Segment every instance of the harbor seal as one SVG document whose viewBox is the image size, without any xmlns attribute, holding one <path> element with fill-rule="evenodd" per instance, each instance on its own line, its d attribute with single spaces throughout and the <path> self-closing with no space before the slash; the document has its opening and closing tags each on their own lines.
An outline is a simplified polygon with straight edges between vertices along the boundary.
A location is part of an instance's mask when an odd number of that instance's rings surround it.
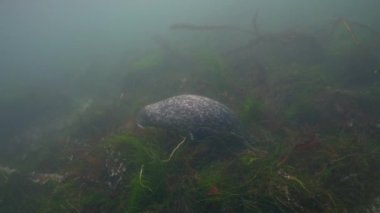
<svg viewBox="0 0 380 213">
<path fill-rule="evenodd" d="M 148 105 L 141 109 L 137 116 L 137 125 L 140 127 L 156 127 L 174 131 L 184 134 L 190 134 L 191 139 L 197 138 L 197 139 L 217 133 L 229 133 L 237 135 L 241 135 L 241 125 L 239 120 L 235 114 L 225 105 L 219 102 L 209 98 L 197 95 L 186 94 L 168 98 L 152 104 Z"/>
</svg>

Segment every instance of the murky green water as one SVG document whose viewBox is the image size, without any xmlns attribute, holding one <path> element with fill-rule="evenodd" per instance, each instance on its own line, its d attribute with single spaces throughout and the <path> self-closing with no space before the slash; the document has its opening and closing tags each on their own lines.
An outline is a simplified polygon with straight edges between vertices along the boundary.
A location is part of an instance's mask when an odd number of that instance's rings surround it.
<svg viewBox="0 0 380 213">
<path fill-rule="evenodd" d="M 166 0 L 148 1 L 71 1 L 40 0 L 31 2 L 3 0 L 0 6 L 0 212 L 378 212 L 380 191 L 380 31 L 377 1 L 331 1 L 309 2 L 293 0 L 289 1 L 196 1 L 186 2 Z M 214 99 L 230 108 L 241 123 L 248 146 L 243 145 L 240 135 L 227 131 L 211 131 L 199 138 L 193 138 L 192 131 L 173 128 L 139 128 L 136 123 L 137 112 L 146 105 L 180 94 L 196 94 Z"/>
</svg>

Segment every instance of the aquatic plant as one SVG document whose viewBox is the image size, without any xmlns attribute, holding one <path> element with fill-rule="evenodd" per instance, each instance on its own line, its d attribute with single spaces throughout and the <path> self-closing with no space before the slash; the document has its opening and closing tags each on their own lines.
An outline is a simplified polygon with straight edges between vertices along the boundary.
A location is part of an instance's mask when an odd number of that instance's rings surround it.
<svg viewBox="0 0 380 213">
<path fill-rule="evenodd" d="M 148 71 L 156 68 L 164 63 L 165 58 L 163 54 L 160 50 L 155 50 L 157 51 L 152 51 L 133 61 L 134 62 L 130 64 L 132 70 L 137 71 Z"/>
<path fill-rule="evenodd" d="M 252 95 L 247 97 L 242 106 L 241 115 L 240 115 L 245 121 L 246 122 L 255 122 L 258 118 L 263 109 L 263 103 L 258 100 L 259 99 Z"/>
</svg>

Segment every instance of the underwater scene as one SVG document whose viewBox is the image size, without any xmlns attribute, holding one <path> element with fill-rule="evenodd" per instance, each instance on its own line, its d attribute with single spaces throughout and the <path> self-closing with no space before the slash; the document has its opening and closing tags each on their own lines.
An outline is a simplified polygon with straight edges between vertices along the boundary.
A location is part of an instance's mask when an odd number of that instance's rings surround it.
<svg viewBox="0 0 380 213">
<path fill-rule="evenodd" d="M 287 0 L 108 0 L 33 0 L 1 0 L 0 5 L 0 212 L 85 212 L 167 213 L 229 212 L 336 212 L 373 213 L 380 212 L 380 17 L 378 0 L 337 0 L 323 1 Z"/>
</svg>

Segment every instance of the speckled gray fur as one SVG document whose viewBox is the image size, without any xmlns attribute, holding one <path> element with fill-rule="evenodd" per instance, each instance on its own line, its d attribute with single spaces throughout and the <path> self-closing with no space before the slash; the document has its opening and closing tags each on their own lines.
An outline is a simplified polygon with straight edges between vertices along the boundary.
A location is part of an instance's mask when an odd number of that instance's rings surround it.
<svg viewBox="0 0 380 213">
<path fill-rule="evenodd" d="M 235 133 L 240 131 L 240 122 L 231 110 L 226 106 L 216 101 L 206 97 L 195 95 L 179 95 L 145 106 L 139 113 L 137 119 L 137 124 L 144 127 L 149 126 L 156 127 L 195 134 L 207 132 L 214 132 Z"/>
</svg>

